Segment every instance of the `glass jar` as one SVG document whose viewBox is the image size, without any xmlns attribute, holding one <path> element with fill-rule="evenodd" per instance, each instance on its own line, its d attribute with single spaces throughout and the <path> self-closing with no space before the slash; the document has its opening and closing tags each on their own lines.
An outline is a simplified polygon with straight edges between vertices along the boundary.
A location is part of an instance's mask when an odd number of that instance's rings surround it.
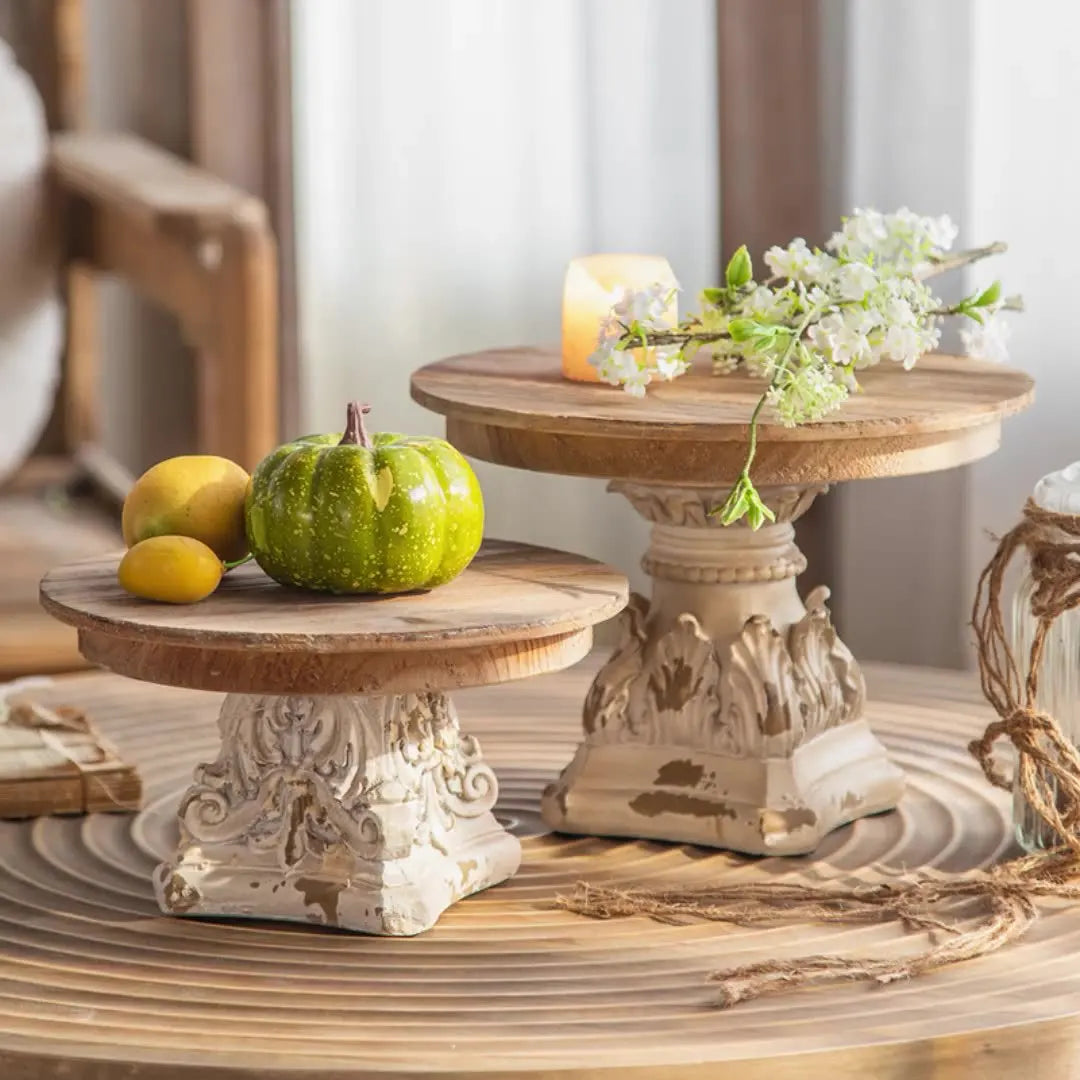
<svg viewBox="0 0 1080 1080">
<path fill-rule="evenodd" d="M 1080 745 L 1080 608 L 1063 613 L 1051 624 L 1044 647 L 1039 673 L 1037 707 L 1054 717 L 1066 737 Z M 1080 514 L 1080 461 L 1058 472 L 1047 474 L 1035 487 L 1033 498 L 1038 505 L 1051 512 Z M 1030 605 L 1035 583 L 1026 569 L 1014 596 L 1011 628 L 1010 645 L 1021 679 L 1025 678 L 1036 623 L 1031 614 Z M 1013 813 L 1017 839 L 1025 851 L 1034 852 L 1056 846 L 1056 834 L 1031 807 L 1018 786 L 1014 784 Z"/>
</svg>

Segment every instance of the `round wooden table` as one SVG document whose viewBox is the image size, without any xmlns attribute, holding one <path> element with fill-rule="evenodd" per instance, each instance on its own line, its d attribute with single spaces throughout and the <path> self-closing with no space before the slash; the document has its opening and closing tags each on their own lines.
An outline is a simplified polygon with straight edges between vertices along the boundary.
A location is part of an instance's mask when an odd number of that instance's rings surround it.
<svg viewBox="0 0 1080 1080">
<path fill-rule="evenodd" d="M 584 738 L 567 769 L 543 796 L 543 817 L 557 831 L 686 841 L 764 855 L 813 852 L 829 831 L 850 820 L 895 806 L 904 778 L 864 721 L 865 690 L 858 663 L 832 628 L 823 587 L 801 599 L 795 581 L 807 564 L 795 542 L 794 522 L 832 482 L 941 470 L 977 460 L 998 447 L 1003 420 L 1032 402 L 1033 380 L 1018 370 L 966 358 L 928 354 L 909 372 L 887 363 L 858 374 L 862 390 L 822 421 L 785 429 L 765 413 L 752 475 L 776 521 L 755 532 L 744 525 L 724 529 L 712 511 L 722 504 L 744 461 L 751 414 L 763 383 L 746 375 L 713 376 L 705 364 L 671 383 L 652 384 L 642 401 L 604 384 L 572 382 L 562 377 L 558 352 L 540 349 L 504 349 L 452 358 L 423 367 L 412 376 L 412 396 L 446 418 L 447 437 L 463 452 L 501 465 L 604 478 L 653 525 L 642 566 L 654 581 L 650 600 L 633 596 L 623 616 L 623 639 L 584 701 Z"/>
<path fill-rule="evenodd" d="M 451 903 L 512 876 L 520 863 L 520 844 L 492 816 L 498 784 L 475 739 L 462 734 L 448 690 L 500 682 L 567 667 L 589 652 L 593 625 L 614 616 L 626 603 L 626 578 L 593 560 L 528 545 L 487 541 L 462 575 L 436 590 L 392 596 L 335 596 L 281 587 L 252 563 L 231 572 L 213 596 L 193 606 L 148 603 L 126 594 L 118 585 L 116 555 L 70 564 L 47 573 L 41 584 L 41 602 L 53 616 L 77 628 L 82 655 L 120 674 L 168 685 L 228 691 L 219 718 L 221 746 L 215 757 L 195 770 L 194 782 L 179 802 L 180 842 L 174 855 L 160 864 L 152 876 L 161 909 L 173 915 L 216 915 L 315 922 L 368 933 L 404 936 L 427 931 Z"/>
<path fill-rule="evenodd" d="M 963 747 L 989 718 L 971 675 L 870 667 L 870 722 L 909 777 L 897 811 L 857 822 L 827 836 L 816 859 L 747 859 L 716 850 L 646 841 L 555 836 L 540 822 L 536 804 L 579 738 L 574 711 L 598 665 L 590 658 L 567 672 L 457 694 L 465 730 L 480 738 L 501 783 L 496 815 L 522 842 L 524 863 L 514 879 L 453 906 L 430 933 L 410 939 L 350 935 L 317 926 L 165 918 L 159 914 L 150 885 L 151 870 L 177 843 L 175 805 L 195 762 L 214 752 L 220 694 L 145 685 L 110 675 L 71 676 L 40 692 L 43 701 L 83 706 L 143 774 L 148 798 L 143 813 L 0 823 L 0 1075 L 6 1080 L 363 1080 L 373 1077 L 695 1080 L 979 1080 L 1071 1077 L 1080 1053 L 1080 919 L 1075 911 L 1049 910 L 1025 939 L 993 956 L 891 987 L 850 986 L 763 999 L 720 1012 L 712 1008 L 708 972 L 736 962 L 816 951 L 880 955 L 921 946 L 894 924 L 741 929 L 713 924 L 663 925 L 641 917 L 599 922 L 556 909 L 552 900 L 581 880 L 632 885 L 870 875 L 871 863 L 892 874 L 931 866 L 947 873 L 988 864 L 1009 852 L 1013 841 L 1006 798 L 987 784 Z"/>
</svg>

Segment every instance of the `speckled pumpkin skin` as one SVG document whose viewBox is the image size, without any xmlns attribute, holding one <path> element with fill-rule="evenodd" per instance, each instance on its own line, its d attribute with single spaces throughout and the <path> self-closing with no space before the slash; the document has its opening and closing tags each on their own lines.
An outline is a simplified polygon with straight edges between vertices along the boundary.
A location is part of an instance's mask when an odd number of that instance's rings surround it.
<svg viewBox="0 0 1080 1080">
<path fill-rule="evenodd" d="M 261 568 L 279 583 L 338 594 L 390 594 L 430 588 L 449 582 L 466 568 L 481 544 L 484 518 L 482 494 L 474 472 L 459 452 L 441 439 L 382 433 L 373 435 L 370 447 L 339 444 L 341 435 L 312 435 L 280 447 L 265 458 L 253 473 L 246 501 L 246 528 L 251 551 Z"/>
</svg>

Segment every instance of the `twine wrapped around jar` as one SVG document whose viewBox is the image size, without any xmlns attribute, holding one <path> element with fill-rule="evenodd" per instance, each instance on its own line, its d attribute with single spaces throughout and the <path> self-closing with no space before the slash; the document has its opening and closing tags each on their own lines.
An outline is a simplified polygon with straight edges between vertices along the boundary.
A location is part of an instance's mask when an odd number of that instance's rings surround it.
<svg viewBox="0 0 1080 1080">
<path fill-rule="evenodd" d="M 1008 737 L 1019 753 L 1016 783 L 1034 811 L 1061 839 L 1054 849 L 1004 862 L 990 870 L 951 877 L 920 875 L 904 880 L 845 888 L 794 883 L 746 883 L 710 888 L 656 890 L 616 889 L 581 883 L 572 895 L 559 897 L 561 907 L 596 918 L 645 914 L 661 921 L 680 922 L 689 917 L 747 925 L 773 924 L 785 921 L 858 922 L 900 921 L 911 930 L 940 934 L 937 941 L 913 957 L 890 959 L 820 955 L 754 963 L 715 972 L 709 978 L 720 986 L 716 1005 L 725 1007 L 765 995 L 809 986 L 864 980 L 888 983 L 989 954 L 1023 935 L 1038 917 L 1038 901 L 1047 897 L 1080 902 L 1080 754 L 1052 716 L 1037 707 L 1039 672 L 1048 629 L 1061 614 L 1080 606 L 1080 515 L 1050 511 L 1029 498 L 1021 522 L 1001 539 L 995 554 L 980 576 L 973 613 L 982 691 L 998 716 L 969 748 L 992 785 L 1010 787 L 992 759 L 996 741 Z M 1033 584 L 1031 611 L 1037 626 L 1022 672 L 1008 645 L 1001 604 L 1005 573 L 1019 550 L 1027 550 Z"/>
</svg>

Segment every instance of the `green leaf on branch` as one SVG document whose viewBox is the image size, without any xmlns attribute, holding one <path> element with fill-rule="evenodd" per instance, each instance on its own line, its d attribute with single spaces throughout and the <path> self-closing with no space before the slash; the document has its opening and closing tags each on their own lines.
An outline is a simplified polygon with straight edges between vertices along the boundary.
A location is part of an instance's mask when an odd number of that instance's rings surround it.
<svg viewBox="0 0 1080 1080">
<path fill-rule="evenodd" d="M 722 525 L 729 526 L 734 524 L 747 514 L 748 502 L 744 492 L 739 492 L 734 489 L 718 512 Z"/>
<path fill-rule="evenodd" d="M 756 531 L 767 521 L 771 522 L 775 521 L 775 513 L 765 505 L 749 477 L 744 474 L 733 487 L 723 505 L 710 512 L 715 516 L 719 516 L 722 525 L 727 526 L 733 525 L 745 517 L 750 528 Z"/>
<path fill-rule="evenodd" d="M 753 531 L 757 531 L 764 522 L 766 516 L 772 516 L 766 505 L 759 500 L 749 500 L 745 517 L 749 526 Z"/>
<path fill-rule="evenodd" d="M 707 287 L 702 292 L 702 297 L 704 302 L 711 305 L 716 306 L 722 305 L 726 296 L 726 291 L 718 287 Z"/>
<path fill-rule="evenodd" d="M 753 318 L 738 318 L 730 321 L 728 328 L 731 339 L 737 342 L 746 342 L 758 336 L 763 326 Z"/>
<path fill-rule="evenodd" d="M 738 289 L 750 282 L 752 275 L 752 262 L 746 246 L 742 245 L 734 253 L 727 266 L 725 276 L 728 289 Z"/>
<path fill-rule="evenodd" d="M 987 307 L 996 304 L 1000 299 L 1002 290 L 1000 281 L 996 280 L 980 294 L 974 299 L 974 306 L 981 307 Z"/>
<path fill-rule="evenodd" d="M 782 334 L 790 334 L 789 329 L 781 325 L 764 323 L 752 318 L 739 318 L 730 321 L 728 328 L 729 335 L 735 342 L 744 342 L 753 340 L 774 338 Z"/>
</svg>

